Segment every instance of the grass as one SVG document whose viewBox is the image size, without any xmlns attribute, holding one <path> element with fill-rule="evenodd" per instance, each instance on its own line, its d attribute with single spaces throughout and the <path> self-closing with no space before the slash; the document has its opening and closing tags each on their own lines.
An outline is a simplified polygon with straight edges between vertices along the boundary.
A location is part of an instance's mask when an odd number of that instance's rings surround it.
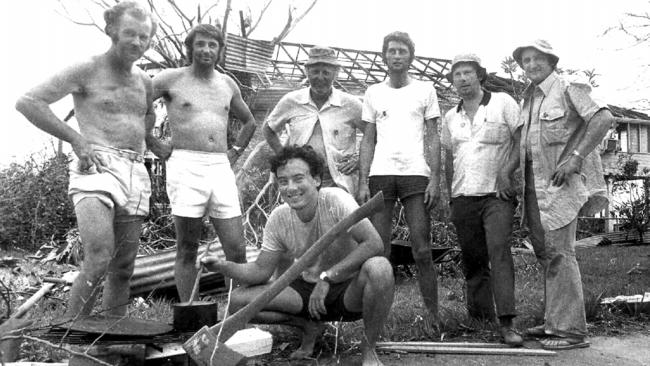
<svg viewBox="0 0 650 366">
<path fill-rule="evenodd" d="M 650 291 L 650 246 L 628 247 L 612 247 L 578 248 L 577 257 L 582 275 L 590 336 L 615 335 L 641 331 L 650 332 L 650 314 L 629 315 L 620 309 L 604 307 L 598 303 L 601 297 L 638 294 Z M 495 324 L 477 321 L 466 316 L 464 282 L 460 267 L 450 264 L 438 269 L 443 274 L 439 278 L 439 303 L 442 322 L 441 333 L 437 332 L 421 300 L 416 279 L 398 272 L 395 299 L 382 336 L 383 341 L 454 341 L 499 342 Z M 516 276 L 515 286 L 518 316 L 515 320 L 515 326 L 521 330 L 541 323 L 543 319 L 543 277 L 533 253 L 519 253 L 514 256 Z M 316 345 L 316 355 L 331 355 L 336 346 L 340 353 L 358 352 L 357 346 L 363 335 L 363 322 L 339 323 L 338 340 L 333 322 Z M 298 346 L 299 340 L 297 336 L 287 332 L 275 334 L 275 353 L 264 360 L 280 360 L 287 357 L 290 352 Z M 646 270 L 628 275 L 629 270 L 636 266 Z M 277 345 L 290 343 L 286 349 L 278 350 Z M 415 272 L 416 268 L 410 267 L 411 272 Z"/>
<path fill-rule="evenodd" d="M 650 316 L 646 314 L 631 315 L 618 308 L 603 307 L 598 303 L 601 297 L 639 294 L 650 290 L 650 246 L 622 247 L 610 246 L 578 249 L 577 258 L 581 269 L 590 332 L 592 336 L 622 334 L 639 331 L 650 331 Z M 440 268 L 439 286 L 440 314 L 442 319 L 441 332 L 437 331 L 422 303 L 416 278 L 407 276 L 404 271 L 398 271 L 395 299 L 381 340 L 402 341 L 498 341 L 494 324 L 475 321 L 467 317 L 465 307 L 464 280 L 460 268 L 452 262 Z M 516 272 L 516 291 L 518 316 L 515 320 L 516 328 L 523 329 L 540 323 L 543 318 L 543 278 L 533 254 L 519 253 L 514 256 Z M 358 351 L 358 345 L 363 335 L 363 321 L 346 323 L 330 323 L 323 337 L 316 344 L 316 355 L 324 356 L 335 354 L 345 354 Z M 62 270 L 60 266 L 22 262 L 19 272 L 25 276 L 17 276 L 8 269 L 2 269 L 0 278 L 12 289 L 23 289 L 27 285 L 35 286 L 37 276 L 57 276 Z M 63 312 L 68 293 L 59 290 L 49 297 L 39 302 L 31 312 L 35 328 L 44 328 L 55 322 Z M 168 322 L 172 321 L 172 300 L 160 298 L 152 298 L 141 300 L 135 299 L 129 309 L 132 317 Z M 274 353 L 261 361 L 284 360 L 298 345 L 300 339 L 294 331 L 282 327 L 270 327 L 274 335 Z M 33 355 L 30 361 L 59 360 L 65 356 L 64 352 L 45 349 L 41 346 L 23 342 L 23 355 Z M 214 298 L 219 302 L 221 312 L 225 307 L 225 294 Z M 633 267 L 642 269 L 627 274 Z M 25 300 L 13 298 L 17 304 Z M 416 268 L 410 267 L 411 272 L 416 272 Z"/>
</svg>

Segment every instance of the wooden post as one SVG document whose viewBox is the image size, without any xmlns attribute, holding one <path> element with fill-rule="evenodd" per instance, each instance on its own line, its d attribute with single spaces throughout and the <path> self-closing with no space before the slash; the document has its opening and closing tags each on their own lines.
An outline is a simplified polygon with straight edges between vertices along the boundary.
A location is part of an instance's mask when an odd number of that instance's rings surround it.
<svg viewBox="0 0 650 366">
<path fill-rule="evenodd" d="M 239 11 L 240 23 L 241 33 L 243 38 L 247 38 L 245 24 L 244 20 L 243 11 L 241 10 Z"/>
</svg>

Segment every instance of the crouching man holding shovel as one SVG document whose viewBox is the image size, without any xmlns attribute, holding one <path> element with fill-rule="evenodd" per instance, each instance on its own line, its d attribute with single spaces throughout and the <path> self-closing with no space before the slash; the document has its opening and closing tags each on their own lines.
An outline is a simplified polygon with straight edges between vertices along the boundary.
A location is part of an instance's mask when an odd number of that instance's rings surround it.
<svg viewBox="0 0 650 366">
<path fill-rule="evenodd" d="M 389 312 L 393 300 L 394 282 L 390 264 L 386 258 L 382 257 L 383 249 L 381 238 L 368 219 L 363 219 L 347 231 L 340 235 L 303 271 L 301 276 L 284 289 L 257 314 L 255 321 L 262 323 L 281 323 L 301 326 L 304 332 L 301 347 L 292 354 L 292 358 L 302 358 L 310 356 L 313 351 L 315 341 L 323 329 L 322 321 L 353 321 L 363 318 L 366 333 L 362 345 L 362 366 L 382 365 L 375 351 L 375 344 Z M 283 149 L 271 159 L 271 171 L 276 177 L 282 199 L 285 203 L 273 210 L 265 227 L 261 251 L 255 262 L 241 264 L 223 260 L 215 256 L 200 257 L 196 265 L 204 265 L 209 271 L 218 271 L 249 286 L 236 289 L 232 294 L 232 312 L 244 307 L 270 286 L 269 280 L 276 269 L 282 271 L 283 264 L 295 262 L 326 232 L 358 207 L 353 197 L 340 188 L 320 188 L 324 162 L 310 146 L 298 147 L 294 145 Z"/>
</svg>

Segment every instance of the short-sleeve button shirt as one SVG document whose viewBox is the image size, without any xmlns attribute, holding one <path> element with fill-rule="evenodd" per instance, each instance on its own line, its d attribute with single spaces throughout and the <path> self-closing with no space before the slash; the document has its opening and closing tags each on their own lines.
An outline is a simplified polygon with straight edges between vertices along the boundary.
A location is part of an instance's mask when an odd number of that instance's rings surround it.
<svg viewBox="0 0 650 366">
<path fill-rule="evenodd" d="M 462 102 L 455 108 L 451 109 L 446 113 L 442 127 L 441 144 L 452 152 L 454 170 L 451 196 L 481 196 L 496 192 L 496 186 L 497 174 L 503 169 L 515 147 L 513 137 L 515 132 L 521 125 L 518 104 L 507 93 L 492 93 L 483 90 L 484 95 L 472 121 L 463 108 Z"/>
<path fill-rule="evenodd" d="M 361 119 L 362 104 L 359 98 L 333 88 L 328 100 L 319 110 L 310 97 L 309 88 L 304 88 L 290 92 L 283 96 L 266 120 L 269 127 L 276 133 L 280 133 L 286 126 L 289 138 L 287 143 L 301 146 L 308 143 L 314 132 L 314 129 L 318 121 L 321 129 L 326 161 L 331 175 L 335 183 L 354 195 L 358 188 L 358 170 L 350 175 L 343 175 L 337 168 L 338 164 L 345 155 L 357 154 L 357 132 L 363 130 L 363 123 Z"/>
<path fill-rule="evenodd" d="M 590 95 L 591 87 L 585 84 L 567 82 L 553 71 L 540 85 L 530 85 L 526 90 L 522 101 L 521 116 L 523 121 L 522 140 L 520 151 L 520 161 L 524 172 L 526 160 L 531 162 L 541 221 L 544 228 L 548 230 L 556 230 L 565 226 L 577 217 L 578 212 L 585 206 L 586 214 L 592 214 L 604 208 L 608 201 L 601 160 L 598 147 L 587 155 L 582 164 L 581 174 L 572 175 L 560 188 L 552 186 L 552 175 L 560 165 L 566 162 L 578 145 L 586 130 L 590 120 L 600 110 L 606 107 L 596 102 Z"/>
</svg>

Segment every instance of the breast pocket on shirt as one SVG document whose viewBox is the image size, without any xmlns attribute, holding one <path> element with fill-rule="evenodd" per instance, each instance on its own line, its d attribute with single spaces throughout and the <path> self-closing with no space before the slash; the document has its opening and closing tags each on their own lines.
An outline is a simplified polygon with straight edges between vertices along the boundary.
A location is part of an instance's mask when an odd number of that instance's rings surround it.
<svg viewBox="0 0 650 366">
<path fill-rule="evenodd" d="M 542 142 L 547 145 L 556 145 L 563 144 L 567 141 L 569 132 L 564 123 L 566 111 L 561 108 L 553 108 L 540 113 L 540 123 L 542 138 Z"/>
<path fill-rule="evenodd" d="M 502 144 L 506 142 L 509 136 L 509 131 L 508 126 L 502 123 L 494 122 L 489 122 L 485 121 L 482 126 L 478 138 L 478 142 L 485 144 L 496 144 L 494 145 Z"/>
</svg>

